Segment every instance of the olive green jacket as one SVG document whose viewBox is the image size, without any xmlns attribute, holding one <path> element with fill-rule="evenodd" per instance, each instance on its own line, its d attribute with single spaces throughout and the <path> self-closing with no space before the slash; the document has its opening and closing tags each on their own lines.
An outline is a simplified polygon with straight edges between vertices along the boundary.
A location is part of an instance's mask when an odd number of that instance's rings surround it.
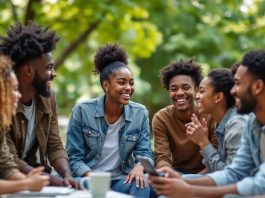
<svg viewBox="0 0 265 198">
<path fill-rule="evenodd" d="M 7 179 L 17 171 L 18 171 L 17 166 L 13 159 L 13 155 L 9 152 L 9 149 L 6 142 L 6 136 L 5 132 L 1 131 L 0 132 L 0 179 Z"/>
</svg>

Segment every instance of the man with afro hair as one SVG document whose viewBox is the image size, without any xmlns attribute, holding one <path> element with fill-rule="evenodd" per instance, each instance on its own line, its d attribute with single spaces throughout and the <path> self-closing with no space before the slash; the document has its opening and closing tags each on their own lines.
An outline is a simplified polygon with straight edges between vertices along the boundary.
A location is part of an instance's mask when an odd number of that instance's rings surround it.
<svg viewBox="0 0 265 198">
<path fill-rule="evenodd" d="M 200 65 L 191 60 L 184 61 L 176 61 L 163 68 L 160 73 L 161 82 L 168 91 L 172 104 L 162 109 L 154 115 L 152 122 L 152 130 L 154 138 L 155 156 L 158 169 L 159 168 L 165 166 L 171 167 L 181 173 L 198 173 L 206 168 L 202 163 L 202 157 L 200 153 L 200 147 L 192 142 L 186 135 L 186 129 L 185 124 L 191 122 L 191 116 L 195 113 L 200 120 L 205 118 L 207 122 L 208 130 L 209 128 L 208 137 L 211 143 L 215 146 L 218 144 L 214 135 L 214 121 L 209 116 L 203 115 L 199 115 L 197 105 L 195 101 L 195 94 L 202 77 Z"/>
<path fill-rule="evenodd" d="M 56 75 L 51 53 L 54 49 L 59 39 L 54 31 L 49 31 L 49 28 L 44 28 L 32 22 L 24 26 L 19 23 L 9 28 L 6 37 L 0 37 L 0 53 L 9 56 L 14 63 L 14 69 L 18 79 L 19 85 L 19 90 L 22 95 L 19 102 L 16 114 L 13 120 L 10 133 L 7 134 L 8 145 L 12 154 L 21 171 L 26 174 L 31 171 L 34 167 L 40 166 L 44 166 L 47 174 L 51 173 L 51 168 L 49 164 L 62 176 L 60 177 L 50 175 L 50 184 L 56 186 L 72 186 L 76 187 L 76 183 L 71 174 L 68 163 L 68 158 L 59 135 L 58 122 L 56 106 L 55 95 L 51 88 L 51 83 Z"/>
</svg>

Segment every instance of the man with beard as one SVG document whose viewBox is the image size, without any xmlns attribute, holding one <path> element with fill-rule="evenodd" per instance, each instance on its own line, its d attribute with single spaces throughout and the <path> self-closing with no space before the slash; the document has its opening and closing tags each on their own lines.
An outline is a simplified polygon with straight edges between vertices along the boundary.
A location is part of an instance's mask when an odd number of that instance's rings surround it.
<svg viewBox="0 0 265 198">
<path fill-rule="evenodd" d="M 201 66 L 196 63 L 192 60 L 187 61 L 176 61 L 170 64 L 161 70 L 160 77 L 164 86 L 168 91 L 172 104 L 162 109 L 154 115 L 152 122 L 152 129 L 154 137 L 155 149 L 155 156 L 158 169 L 159 168 L 165 166 L 172 167 L 179 172 L 184 173 L 198 173 L 206 168 L 202 163 L 202 157 L 200 153 L 200 147 L 191 141 L 186 135 L 186 129 L 185 124 L 190 123 L 192 114 L 196 114 L 201 121 L 205 119 L 209 130 L 208 137 L 211 143 L 215 146 L 218 144 L 214 135 L 214 122 L 209 115 L 200 115 L 198 112 L 198 108 L 195 99 L 195 94 L 202 77 L 201 72 Z"/>
<path fill-rule="evenodd" d="M 49 31 L 48 28 L 43 28 L 32 22 L 25 26 L 18 24 L 10 27 L 6 37 L 1 37 L 0 49 L 0 53 L 7 55 L 14 61 L 14 69 L 19 82 L 19 90 L 22 95 L 19 102 L 16 114 L 13 120 L 10 133 L 7 134 L 7 140 L 11 153 L 13 153 L 15 161 L 18 165 L 20 170 L 27 175 L 34 167 L 40 166 L 44 166 L 47 173 L 51 173 L 50 163 L 61 177 L 54 176 L 50 176 L 50 184 L 56 186 L 71 186 L 76 187 L 77 184 L 72 177 L 68 164 L 68 159 L 59 135 L 55 95 L 51 88 L 51 82 L 56 75 L 52 58 L 51 53 L 59 40 L 54 31 Z"/>
<path fill-rule="evenodd" d="M 150 177 L 151 182 L 158 194 L 163 194 L 170 198 L 173 197 L 196 197 L 222 197 L 227 194 L 235 194 L 235 196 L 245 196 L 265 194 L 265 141 L 265 57 L 265 50 L 259 50 L 257 51 L 249 51 L 244 57 L 234 76 L 235 84 L 231 91 L 235 98 L 238 112 L 243 114 L 247 113 L 251 113 L 246 127 L 245 128 L 241 142 L 241 146 L 238 151 L 231 165 L 221 171 L 209 174 L 203 177 L 195 179 L 183 179 L 175 172 L 168 168 L 162 168 L 158 171 L 166 172 L 166 178 Z"/>
</svg>

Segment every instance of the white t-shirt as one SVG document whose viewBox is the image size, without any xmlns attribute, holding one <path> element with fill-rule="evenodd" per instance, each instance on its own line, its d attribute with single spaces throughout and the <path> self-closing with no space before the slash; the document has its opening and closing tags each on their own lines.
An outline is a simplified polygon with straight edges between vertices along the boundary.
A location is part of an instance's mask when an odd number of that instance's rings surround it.
<svg viewBox="0 0 265 198">
<path fill-rule="evenodd" d="M 118 179 L 123 173 L 121 169 L 120 157 L 119 150 L 119 132 L 121 128 L 123 117 L 122 115 L 116 122 L 112 124 L 108 124 L 108 129 L 102 151 L 101 156 L 99 162 L 95 168 L 95 171 L 102 171 L 111 172 L 112 178 L 113 179 Z"/>
<path fill-rule="evenodd" d="M 24 152 L 23 151 L 22 159 L 25 159 L 27 156 L 27 154 L 31 148 L 35 141 L 36 137 L 35 130 L 34 131 L 35 125 L 35 117 L 36 105 L 34 97 L 30 106 L 22 105 L 23 109 L 23 112 L 28 121 L 27 133 L 26 136 Z"/>
</svg>

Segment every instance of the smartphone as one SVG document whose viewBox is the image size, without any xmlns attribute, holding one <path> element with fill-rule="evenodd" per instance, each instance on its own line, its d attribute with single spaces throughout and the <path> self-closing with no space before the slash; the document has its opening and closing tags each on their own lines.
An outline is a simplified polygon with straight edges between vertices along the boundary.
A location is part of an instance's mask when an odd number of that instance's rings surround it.
<svg viewBox="0 0 265 198">
<path fill-rule="evenodd" d="M 149 174 L 155 176 L 162 176 L 163 178 L 164 174 L 165 173 L 160 173 L 156 171 L 155 167 L 153 166 L 151 161 L 148 157 L 142 156 L 137 156 L 137 158 L 141 163 L 144 167 L 144 170 Z"/>
</svg>

